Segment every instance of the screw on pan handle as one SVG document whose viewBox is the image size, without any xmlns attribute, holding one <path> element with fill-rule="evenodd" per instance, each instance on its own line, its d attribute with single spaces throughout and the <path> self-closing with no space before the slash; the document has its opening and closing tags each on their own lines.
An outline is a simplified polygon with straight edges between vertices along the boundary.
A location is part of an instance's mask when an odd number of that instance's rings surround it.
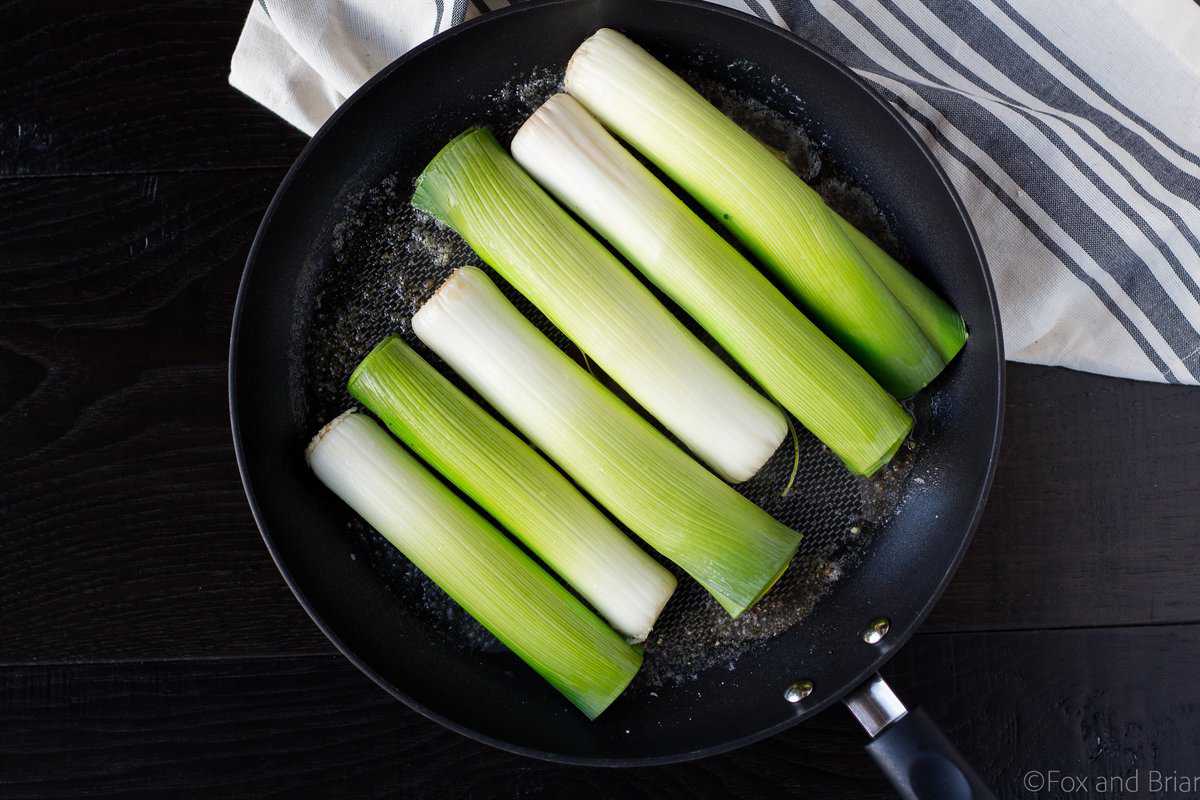
<svg viewBox="0 0 1200 800">
<path fill-rule="evenodd" d="M 904 800 L 994 800 L 995 796 L 931 719 L 920 708 L 909 712 L 879 675 L 875 675 L 845 698 L 846 704 L 872 738 L 866 749 Z"/>
</svg>

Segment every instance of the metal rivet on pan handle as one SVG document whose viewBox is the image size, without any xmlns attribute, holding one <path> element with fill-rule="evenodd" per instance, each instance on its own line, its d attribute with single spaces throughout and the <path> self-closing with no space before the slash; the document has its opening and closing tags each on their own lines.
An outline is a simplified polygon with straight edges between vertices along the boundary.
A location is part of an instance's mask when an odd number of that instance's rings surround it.
<svg viewBox="0 0 1200 800">
<path fill-rule="evenodd" d="M 807 680 L 803 680 L 792 684 L 785 690 L 784 695 L 785 699 L 790 703 L 798 703 L 812 694 L 814 686 L 812 682 Z"/>
<path fill-rule="evenodd" d="M 863 633 L 863 640 L 869 644 L 877 644 L 886 636 L 890 629 L 890 622 L 887 618 L 881 617 L 872 621 Z"/>
</svg>

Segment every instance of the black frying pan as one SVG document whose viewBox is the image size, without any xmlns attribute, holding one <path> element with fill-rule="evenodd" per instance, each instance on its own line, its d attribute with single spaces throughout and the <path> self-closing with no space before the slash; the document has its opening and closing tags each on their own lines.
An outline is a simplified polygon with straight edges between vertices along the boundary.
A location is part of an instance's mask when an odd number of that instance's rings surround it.
<svg viewBox="0 0 1200 800">
<path fill-rule="evenodd" d="M 382 687 L 421 713 L 461 733 L 517 753 L 564 762 L 615 765 L 666 763 L 712 755 L 771 736 L 844 699 L 877 739 L 869 746 L 903 791 L 947 798 L 974 779 L 952 768 L 953 750 L 918 711 L 905 715 L 873 676 L 927 615 L 967 549 L 992 478 L 1002 418 L 1003 356 L 995 299 L 977 239 L 949 182 L 917 135 L 860 78 L 792 35 L 744 15 L 691 0 L 554 0 L 520 5 L 459 26 L 397 60 L 348 100 L 305 149 L 277 191 L 251 249 L 237 301 L 230 356 L 230 403 L 235 445 L 247 495 L 269 550 L 302 605 L 341 651 Z M 823 142 L 822 153 L 879 202 L 912 267 L 961 311 L 972 333 L 966 349 L 919 401 L 920 441 L 900 511 L 871 537 L 856 567 L 848 570 L 801 624 L 753 646 L 730 670 L 711 668 L 682 683 L 630 691 L 592 724 L 508 653 L 462 646 L 413 607 L 365 558 L 350 559 L 349 512 L 308 473 L 301 453 L 323 411 L 311 390 L 311 328 L 321 317 L 313 301 L 330 270 L 354 270 L 334 257 L 347 232 L 342 224 L 364 192 L 395 175 L 399 206 L 405 204 L 411 179 L 451 136 L 498 113 L 506 80 L 542 67 L 560 69 L 576 46 L 599 26 L 617 27 L 670 63 L 728 83 L 804 123 Z M 822 481 L 848 481 L 814 448 L 806 446 L 800 491 L 820 504 Z M 404 329 L 409 299 L 396 299 L 378 326 Z M 888 620 L 887 633 L 875 643 L 863 634 L 878 619 Z M 744 58 L 759 67 L 728 69 Z"/>
</svg>

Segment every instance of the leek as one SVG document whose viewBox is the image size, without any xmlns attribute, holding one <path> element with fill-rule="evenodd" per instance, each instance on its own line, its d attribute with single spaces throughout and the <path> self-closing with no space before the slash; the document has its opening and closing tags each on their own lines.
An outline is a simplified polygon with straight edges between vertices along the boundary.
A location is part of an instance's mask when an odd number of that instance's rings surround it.
<svg viewBox="0 0 1200 800">
<path fill-rule="evenodd" d="M 856 249 L 910 315 L 941 357 L 947 364 L 954 359 L 968 339 L 968 331 L 962 318 L 949 304 L 930 289 L 870 238 L 834 210 L 827 207 Z M 775 157 L 790 167 L 786 154 L 774 148 L 766 146 Z"/>
<path fill-rule="evenodd" d="M 943 360 L 949 363 L 965 345 L 968 337 L 967 329 L 960 315 L 947 303 L 867 236 L 842 217 L 831 210 L 840 226 L 859 252 L 917 324 Z"/>
<path fill-rule="evenodd" d="M 412 204 L 453 228 L 493 267 L 595 361 L 643 407 L 707 464 L 734 483 L 753 476 L 783 441 L 787 426 L 781 411 L 751 387 L 700 342 L 614 256 L 541 189 L 499 145 L 488 130 L 474 128 L 456 137 L 431 161 L 417 181 Z"/>
<path fill-rule="evenodd" d="M 759 384 L 857 473 L 870 475 L 893 455 L 911 428 L 912 420 L 899 404 L 867 373 L 799 311 L 766 277 L 705 223 L 627 151 L 572 97 L 561 93 L 551 98 L 527 120 L 512 141 L 513 156 L 550 192 L 600 234 L 699 323 L 740 363 Z"/>
<path fill-rule="evenodd" d="M 609 128 L 633 146 L 694 197 L 778 276 L 816 322 L 892 394 L 905 398 L 929 383 L 945 364 L 915 322 L 860 255 L 817 194 L 763 145 L 714 107 L 682 79 L 624 36 L 603 28 L 578 47 L 565 74 L 565 88 Z"/>
<path fill-rule="evenodd" d="M 636 545 L 538 453 L 457 388 L 401 340 L 391 336 L 379 344 L 354 371 L 349 381 L 350 394 L 378 417 L 409 448 L 480 505 L 571 586 L 618 631 L 634 642 L 643 641 L 675 588 L 676 578 Z"/>
<path fill-rule="evenodd" d="M 461 267 L 412 318 L 417 336 L 592 496 L 649 545 L 688 572 L 734 617 L 747 609 L 770 588 L 787 567 L 800 541 L 799 535 L 775 520 L 691 458 L 547 339 L 501 293 L 481 269 Z"/>
<path fill-rule="evenodd" d="M 641 655 L 502 534 L 437 480 L 372 420 L 359 413 L 347 412 L 330 423 L 314 438 L 307 451 L 308 462 L 320 480 L 382 534 L 469 613 L 591 719 L 603 712 L 631 681 L 641 665 Z"/>
</svg>

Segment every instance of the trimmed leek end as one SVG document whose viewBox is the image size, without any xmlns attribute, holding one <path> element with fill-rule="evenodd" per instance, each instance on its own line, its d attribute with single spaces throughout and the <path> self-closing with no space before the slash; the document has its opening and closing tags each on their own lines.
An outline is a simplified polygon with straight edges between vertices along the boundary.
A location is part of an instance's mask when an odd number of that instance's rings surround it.
<svg viewBox="0 0 1200 800">
<path fill-rule="evenodd" d="M 435 478 L 373 421 L 361 413 L 347 412 L 324 427 L 308 447 L 306 459 L 319 479 L 382 534 L 469 613 L 592 720 L 618 697 L 640 668 L 642 656 L 518 548 Z"/>
<path fill-rule="evenodd" d="M 961 351 L 968 338 L 968 331 L 962 318 L 954 309 L 872 240 L 835 212 L 831 211 L 850 240 L 891 292 L 900 302 L 947 364 Z"/>
<path fill-rule="evenodd" d="M 576 50 L 565 73 L 565 88 L 611 130 L 633 146 L 694 197 L 784 283 L 812 319 L 895 397 L 907 397 L 931 382 L 945 364 L 915 322 L 853 246 L 817 193 L 766 148 L 641 47 L 611 29 L 600 29 Z"/>
<path fill-rule="evenodd" d="M 543 186 L 594 229 L 707 330 L 761 386 L 838 455 L 853 473 L 872 474 L 905 438 L 913 423 L 908 414 L 871 376 L 810 321 L 764 275 L 690 209 L 604 129 L 573 97 L 560 93 L 550 98 L 522 126 L 511 143 L 514 156 Z"/>
<path fill-rule="evenodd" d="M 751 478 L 782 443 L 788 429 L 783 414 L 700 342 L 620 261 L 565 211 L 503 150 L 489 131 L 474 128 L 455 138 L 434 157 L 417 180 L 412 204 L 454 229 L 475 251 L 634 398 L 703 461 L 733 483 Z"/>
<path fill-rule="evenodd" d="M 465 266 L 457 271 L 412 318 L 416 335 L 584 489 L 646 543 L 688 572 L 734 617 L 750 607 L 786 569 L 799 544 L 800 536 L 768 515 L 691 458 L 554 345 L 515 308 L 480 269 Z"/>
<path fill-rule="evenodd" d="M 519 539 L 631 642 L 643 642 L 678 583 L 673 575 L 627 537 L 544 458 L 450 382 L 408 345 L 396 337 L 387 337 L 354 370 L 348 385 L 351 395 L 373 413 L 416 454 L 474 500 Z"/>
</svg>

